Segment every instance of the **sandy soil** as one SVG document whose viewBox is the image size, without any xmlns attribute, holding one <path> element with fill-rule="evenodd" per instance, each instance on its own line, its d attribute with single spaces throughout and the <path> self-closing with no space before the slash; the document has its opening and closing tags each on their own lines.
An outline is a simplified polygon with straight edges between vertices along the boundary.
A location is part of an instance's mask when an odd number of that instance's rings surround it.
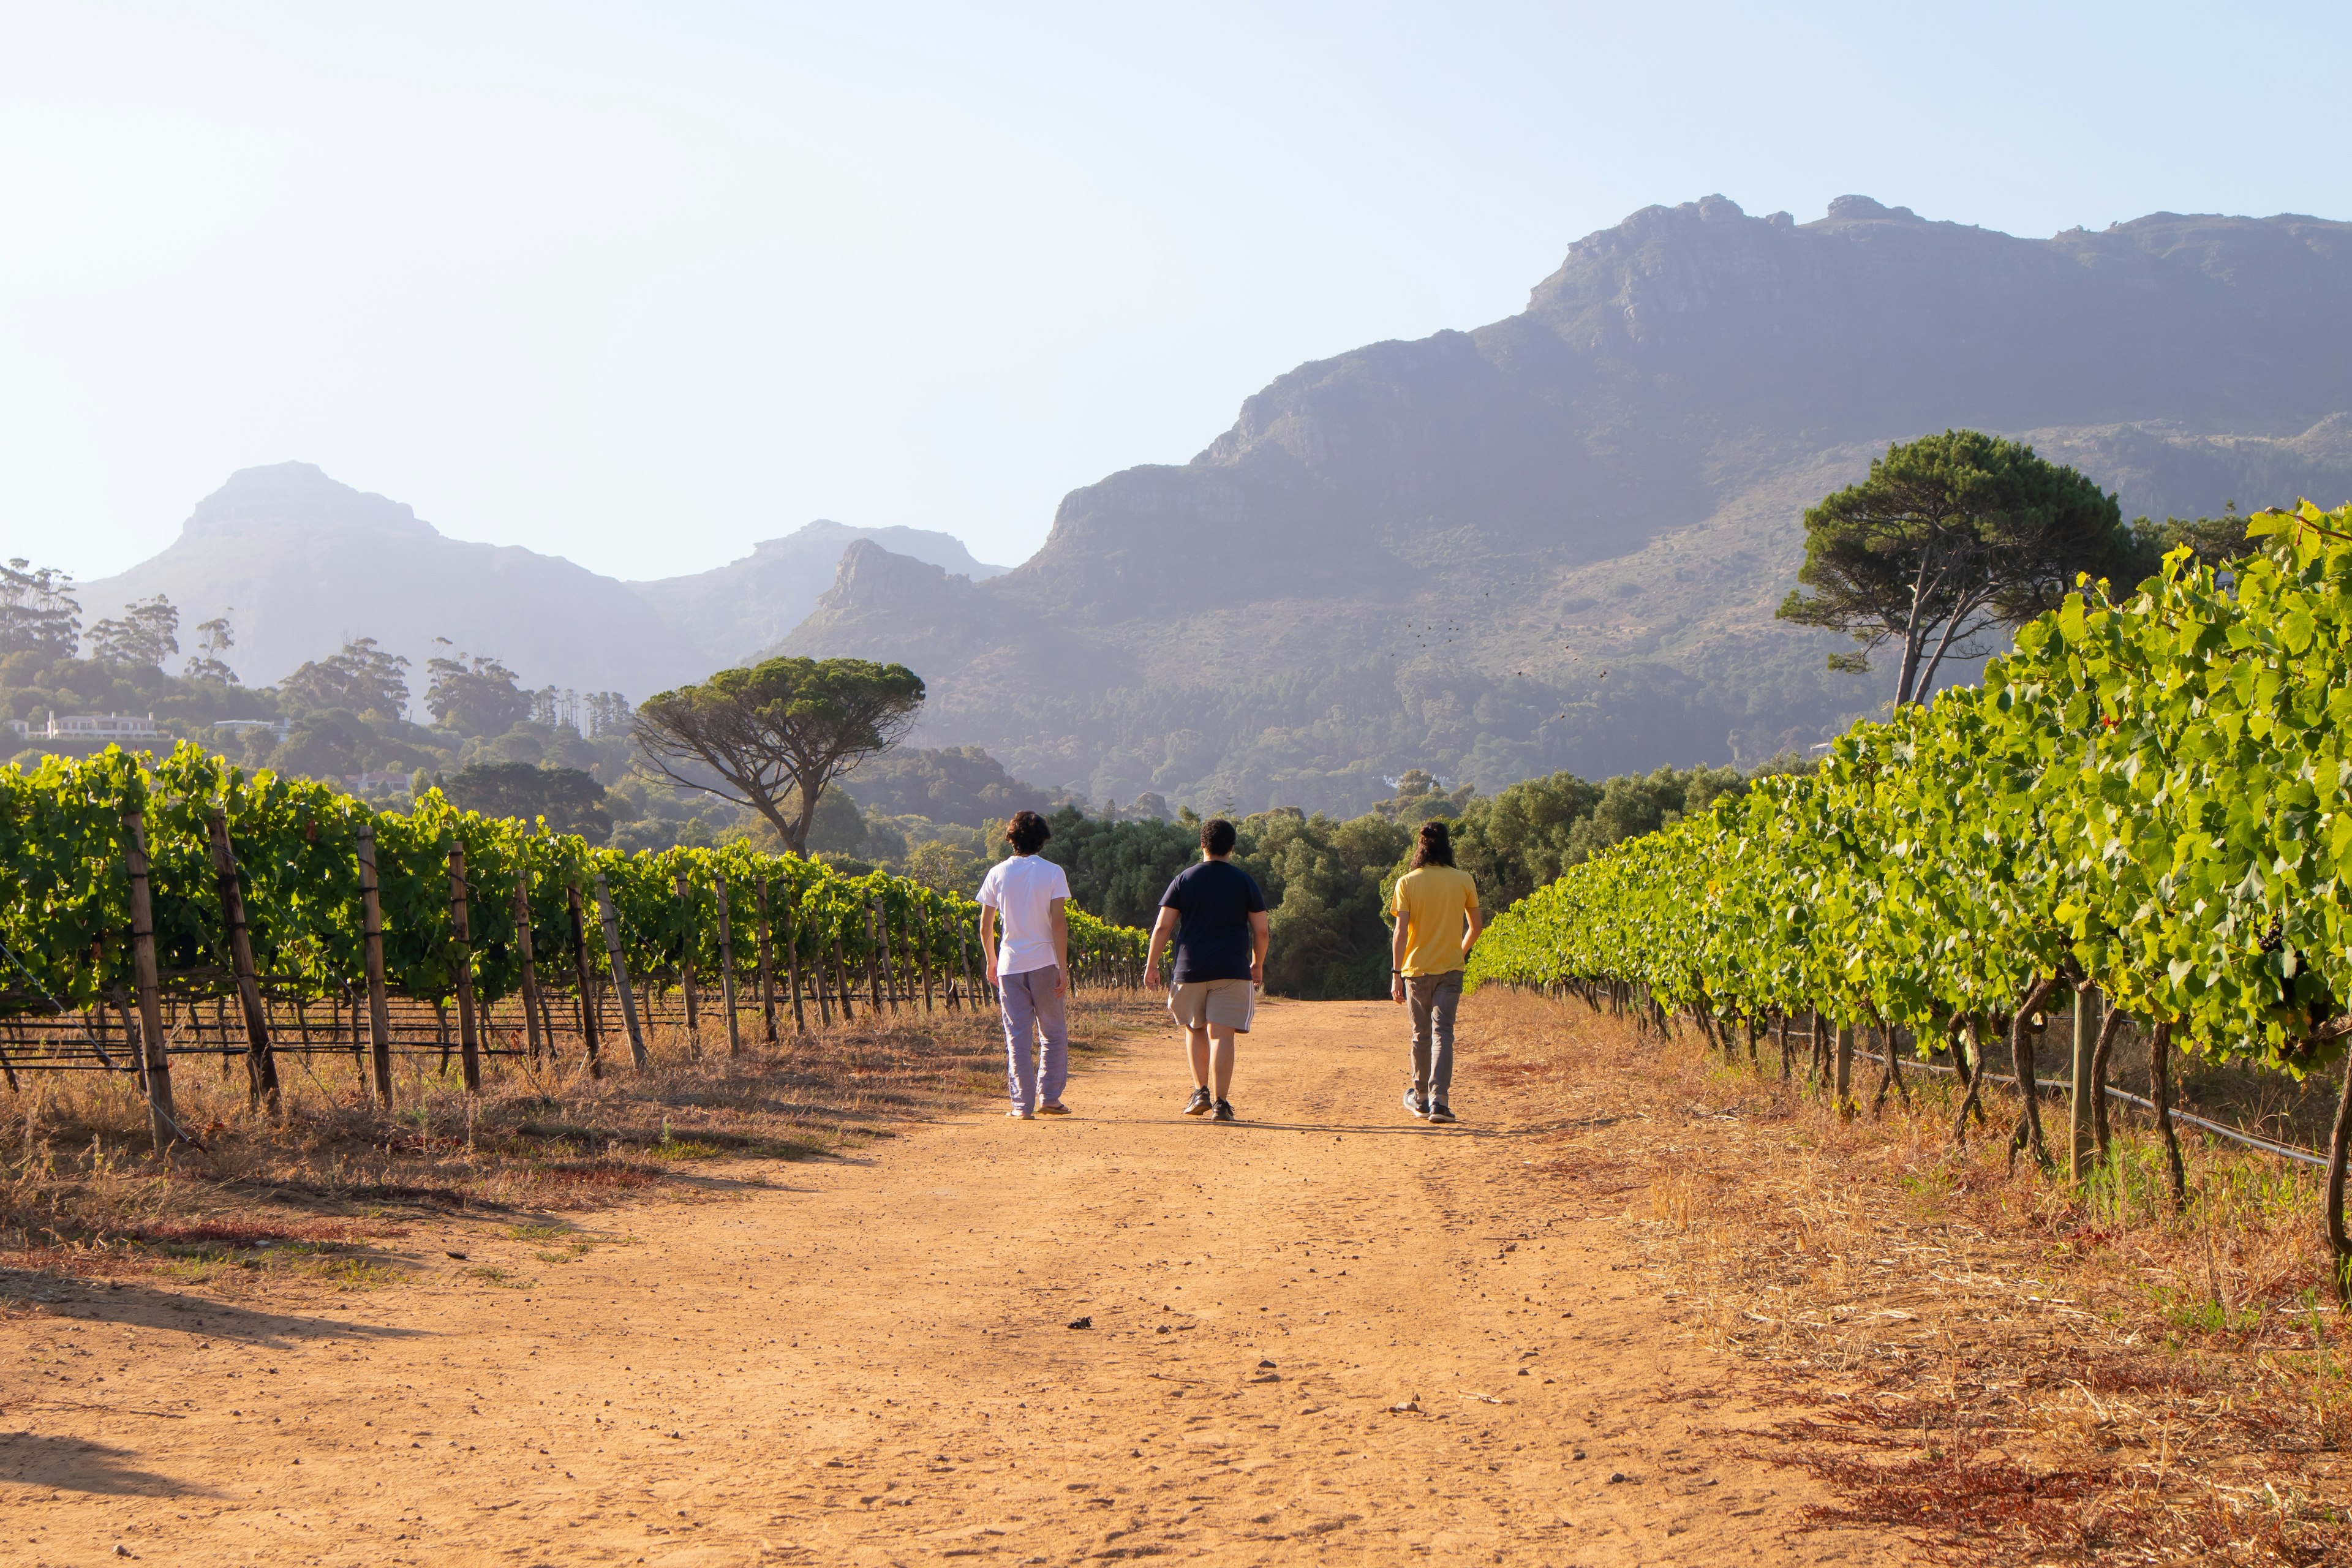
<svg viewBox="0 0 2352 1568">
<path fill-rule="evenodd" d="M 1155 1036 L 1072 1082 L 1073 1118 L 1019 1122 L 990 1110 L 920 1128 L 856 1160 L 713 1167 L 695 1196 L 604 1212 L 554 1242 L 473 1223 L 396 1241 L 416 1273 L 388 1289 L 237 1300 L 159 1282 L 45 1286 L 0 1321 L 9 1376 L 0 1424 L 0 1559 L 10 1563 L 887 1563 L 968 1555 L 1032 1564 L 1166 1557 L 1227 1563 L 1794 1563 L 1902 1561 L 1900 1542 L 1795 1528 L 1820 1494 L 1800 1472 L 1771 1467 L 1741 1374 L 1681 1341 L 1633 1271 L 1613 1221 L 1638 1196 L 1533 1176 L 1547 1127 L 1495 1098 L 1466 1047 L 1455 1129 L 1425 1128 L 1402 1111 L 1398 1014 L 1381 1004 L 1272 1004 L 1244 1045 L 1235 1126 L 1183 1120 L 1181 1047 Z"/>
</svg>

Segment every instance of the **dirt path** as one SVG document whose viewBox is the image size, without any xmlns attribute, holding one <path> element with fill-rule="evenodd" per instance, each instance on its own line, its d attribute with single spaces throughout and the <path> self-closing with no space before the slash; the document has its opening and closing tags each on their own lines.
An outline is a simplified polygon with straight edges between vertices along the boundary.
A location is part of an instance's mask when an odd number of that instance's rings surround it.
<svg viewBox="0 0 2352 1568">
<path fill-rule="evenodd" d="M 1763 1462 L 1739 1428 L 1758 1424 L 1720 1363 L 1675 1345 L 1660 1303 L 1643 1295 L 1607 1217 L 1529 1178 L 1543 1127 L 1476 1122 L 1494 1102 L 1466 1068 L 1459 1129 L 1425 1129 L 1401 1111 L 1396 1015 L 1378 1004 L 1272 1005 L 1244 1047 L 1236 1126 L 1176 1117 L 1186 1082 L 1170 1043 L 1155 1037 L 1072 1083 L 1073 1119 L 1023 1123 L 985 1113 L 920 1130 L 862 1160 L 769 1166 L 764 1188 L 715 1182 L 708 1200 L 607 1213 L 582 1228 L 633 1246 L 415 1234 L 401 1245 L 432 1268 L 422 1282 L 269 1312 L 138 1284 L 13 1310 L 0 1331 L 11 1373 L 0 1445 L 1 1561 L 86 1565 L 128 1552 L 168 1563 L 878 1563 L 976 1555 L 1012 1564 L 1194 1556 L 1219 1563 L 1797 1563 L 1897 1560 L 1900 1545 L 1846 1533 L 1791 1533 L 1811 1483 Z"/>
</svg>

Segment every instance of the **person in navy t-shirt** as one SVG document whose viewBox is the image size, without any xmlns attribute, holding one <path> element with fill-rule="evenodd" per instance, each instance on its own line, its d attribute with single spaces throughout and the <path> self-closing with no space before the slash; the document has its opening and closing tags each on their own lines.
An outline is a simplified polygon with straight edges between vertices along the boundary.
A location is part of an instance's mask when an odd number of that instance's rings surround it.
<svg viewBox="0 0 2352 1568">
<path fill-rule="evenodd" d="M 1169 1011 L 1185 1031 L 1195 1090 L 1183 1113 L 1231 1122 L 1234 1115 L 1228 1098 L 1235 1055 L 1235 1036 L 1250 1030 L 1271 932 L 1263 893 L 1250 877 L 1229 862 L 1237 837 L 1233 824 L 1220 817 L 1202 825 L 1202 861 L 1177 875 L 1163 895 L 1147 957 L 1146 985 L 1159 986 L 1161 955 L 1174 936 Z"/>
</svg>

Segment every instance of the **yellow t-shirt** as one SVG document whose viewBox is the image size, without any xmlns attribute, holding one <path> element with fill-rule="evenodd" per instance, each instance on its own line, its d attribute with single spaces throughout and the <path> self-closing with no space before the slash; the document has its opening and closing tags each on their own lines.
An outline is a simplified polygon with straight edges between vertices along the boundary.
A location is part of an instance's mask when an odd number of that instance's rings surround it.
<svg viewBox="0 0 2352 1568">
<path fill-rule="evenodd" d="M 1432 865 L 1410 871 L 1395 884 L 1391 913 L 1406 926 L 1407 944 L 1402 966 L 1403 975 L 1441 974 L 1465 968 L 1463 947 L 1467 912 L 1479 908 L 1475 880 L 1458 868 Z"/>
</svg>

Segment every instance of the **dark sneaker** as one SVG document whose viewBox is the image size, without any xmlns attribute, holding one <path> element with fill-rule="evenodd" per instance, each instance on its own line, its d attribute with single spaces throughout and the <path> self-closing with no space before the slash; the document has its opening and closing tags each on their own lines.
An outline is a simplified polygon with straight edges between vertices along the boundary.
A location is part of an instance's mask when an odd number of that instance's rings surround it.
<svg viewBox="0 0 2352 1568">
<path fill-rule="evenodd" d="M 1210 1091 L 1206 1087 L 1199 1087 L 1184 1108 L 1183 1115 L 1197 1117 L 1209 1114 L 1213 1109 L 1214 1102 Z"/>
<path fill-rule="evenodd" d="M 1426 1119 L 1433 1123 L 1454 1123 L 1458 1120 L 1445 1104 L 1440 1103 L 1432 1103 L 1426 1113 Z"/>
<path fill-rule="evenodd" d="M 1428 1111 L 1421 1095 L 1412 1089 L 1409 1089 L 1404 1092 L 1402 1102 L 1403 1108 L 1417 1117 L 1426 1117 Z"/>
<path fill-rule="evenodd" d="M 1213 1120 L 1222 1122 L 1230 1122 L 1235 1120 L 1234 1111 L 1229 1101 L 1224 1100 L 1216 1100 L 1213 1103 Z"/>
</svg>

